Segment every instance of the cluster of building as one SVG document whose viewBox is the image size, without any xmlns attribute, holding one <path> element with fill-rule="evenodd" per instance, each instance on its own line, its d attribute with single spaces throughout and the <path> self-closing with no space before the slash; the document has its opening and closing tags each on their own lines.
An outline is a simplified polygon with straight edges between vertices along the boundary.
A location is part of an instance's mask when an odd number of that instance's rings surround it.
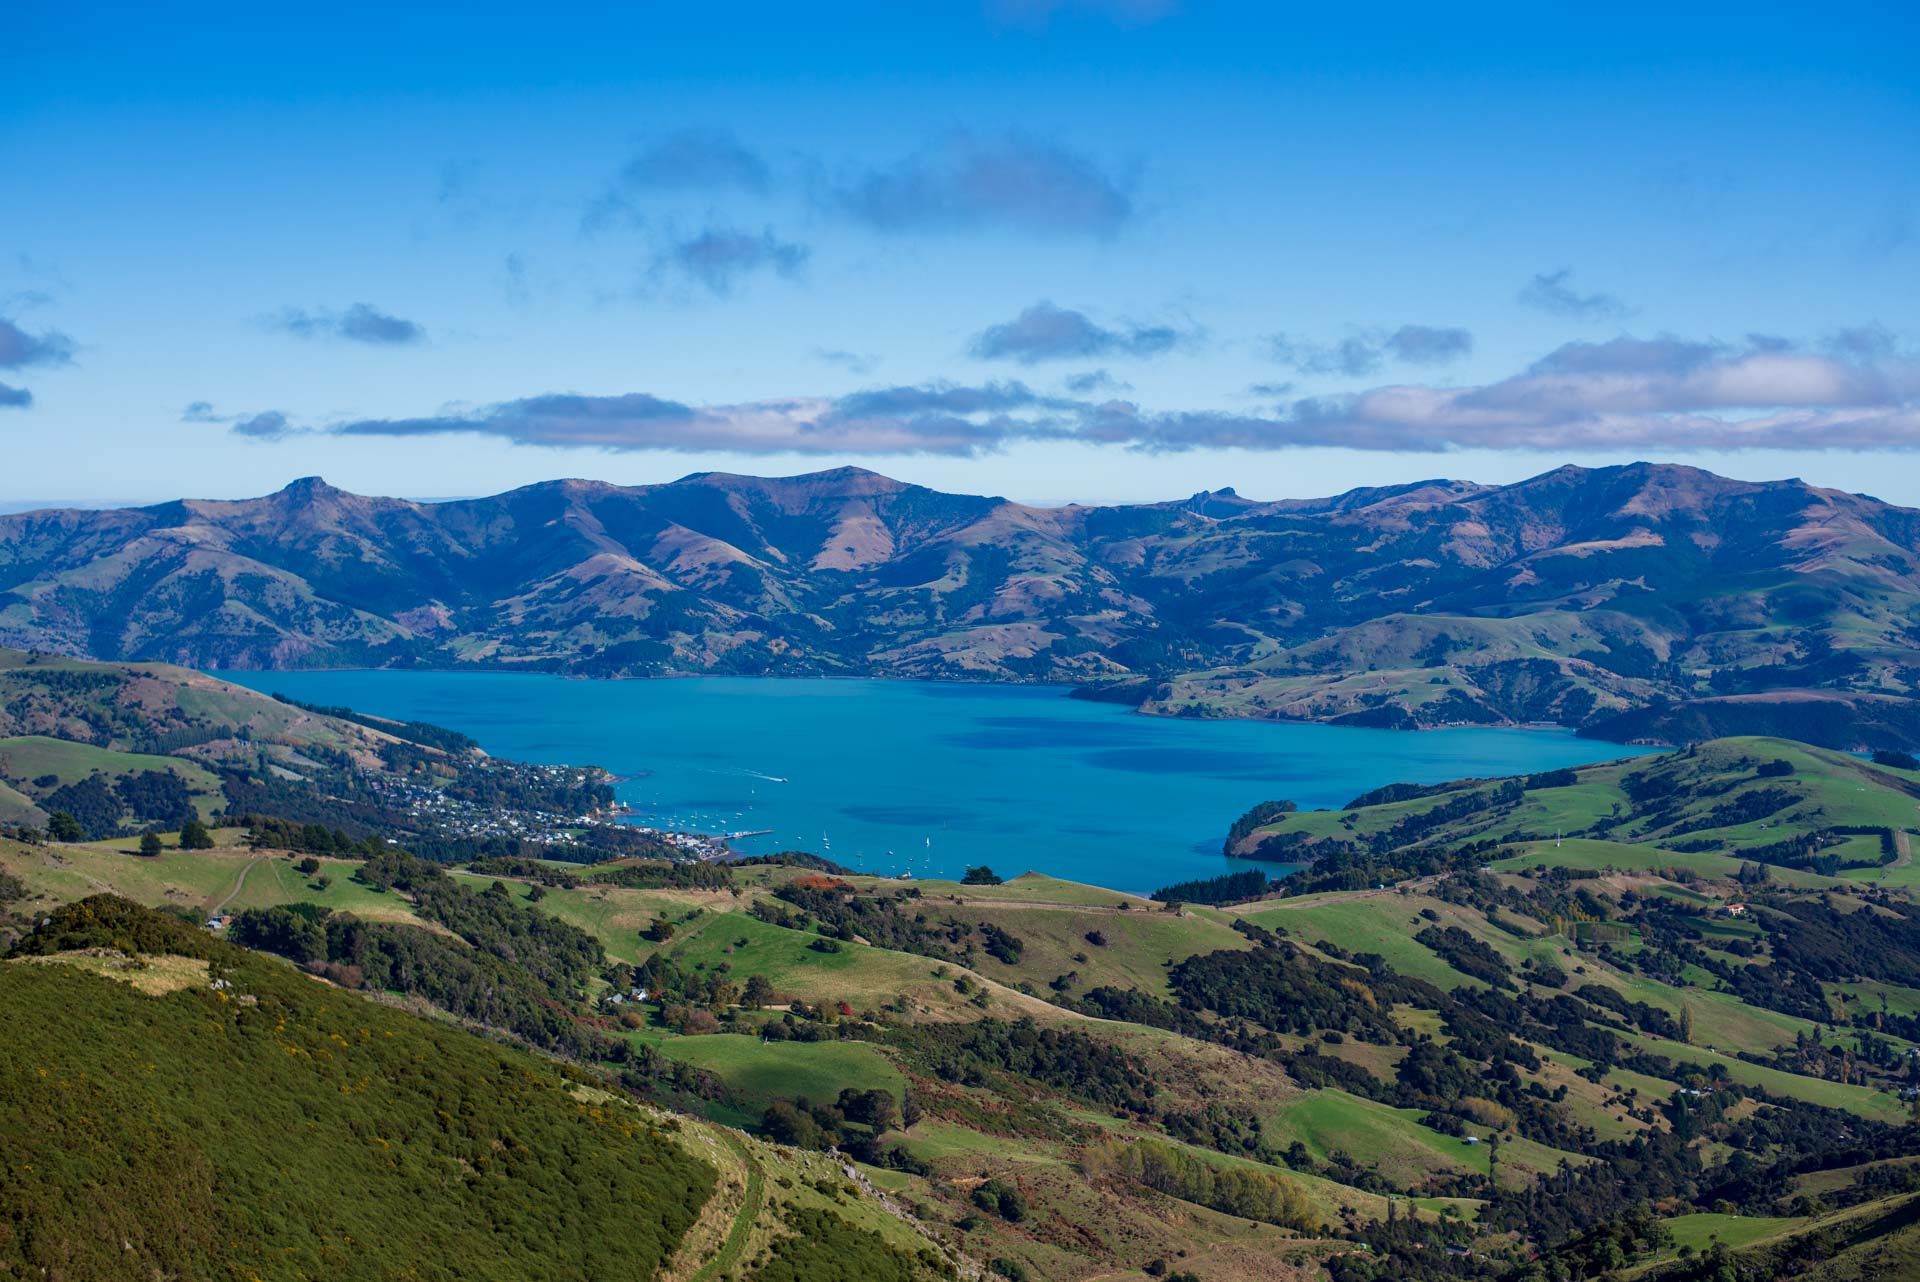
<svg viewBox="0 0 1920 1282">
<path fill-rule="evenodd" d="M 560 844 L 574 839 L 580 830 L 604 822 L 592 812 L 565 814 L 543 810 L 522 810 L 487 805 L 447 795 L 438 789 L 395 776 L 378 774 L 367 777 L 372 789 L 384 799 L 442 835 L 462 837 L 506 837 Z"/>
<path fill-rule="evenodd" d="M 370 774 L 365 778 L 372 790 L 425 828 L 445 837 L 508 838 L 548 844 L 576 843 L 590 829 L 612 827 L 605 812 L 596 810 L 571 813 L 493 806 L 447 795 L 444 791 L 395 774 Z M 723 836 L 671 831 L 621 823 L 621 830 L 646 833 L 690 860 L 721 860 L 734 854 Z M 576 767 L 512 764 L 511 769 L 532 774 L 547 782 L 582 787 L 592 781 L 589 773 Z"/>
<path fill-rule="evenodd" d="M 726 843 L 725 838 L 707 834 L 671 831 L 635 825 L 633 830 L 647 834 L 672 847 L 690 859 L 711 861 L 730 857 L 735 853 Z"/>
</svg>

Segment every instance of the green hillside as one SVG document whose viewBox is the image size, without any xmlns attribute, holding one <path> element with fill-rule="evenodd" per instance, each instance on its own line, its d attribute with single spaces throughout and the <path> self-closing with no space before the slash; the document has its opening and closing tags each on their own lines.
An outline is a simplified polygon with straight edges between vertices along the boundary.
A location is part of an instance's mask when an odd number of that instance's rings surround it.
<svg viewBox="0 0 1920 1282">
<path fill-rule="evenodd" d="M 950 1272 L 936 1249 L 831 1166 L 636 1105 L 588 1074 L 324 986 L 273 960 L 217 940 L 177 918 L 98 895 L 54 911 L 0 967 L 0 1265 L 10 1272 L 90 1279 L 217 1278 L 649 1279 L 660 1275 L 786 1277 L 783 1263 L 825 1249 L 878 1278 L 906 1281 Z"/>
<path fill-rule="evenodd" d="M 489 756 L 466 736 L 434 726 L 304 705 L 165 664 L 103 663 L 0 648 L 0 825 L 43 828 L 55 813 L 68 815 L 91 841 L 178 830 L 192 820 L 250 827 L 256 845 L 296 843 L 314 855 L 358 851 L 371 839 L 401 838 L 429 858 L 450 859 L 482 854 L 587 860 L 665 853 L 673 848 L 656 835 L 612 820 L 613 792 L 605 771 L 590 765 L 540 766 Z M 278 821 L 274 833 L 262 833 L 254 820 Z"/>
<path fill-rule="evenodd" d="M 1890 1213 L 1920 1152 L 1912 1092 L 1920 1083 L 1920 914 L 1903 876 L 1918 773 L 1783 741 L 1737 740 L 1546 776 L 1391 790 L 1349 810 L 1286 814 L 1237 835 L 1256 848 L 1280 833 L 1313 860 L 1262 898 L 1210 907 L 1164 903 L 1032 875 L 989 887 L 836 874 L 807 859 L 728 868 L 628 860 L 593 867 L 487 857 L 447 870 L 388 847 L 372 858 L 278 850 L 223 829 L 213 849 L 138 857 L 127 840 L 58 846 L 0 839 L 0 872 L 17 884 L 21 920 L 108 885 L 151 904 L 237 913 L 228 932 L 345 986 L 492 1028 L 678 1113 L 737 1210 L 758 1207 L 728 1259 L 734 1272 L 804 1267 L 781 1236 L 828 1209 L 914 1260 L 926 1244 L 1009 1277 L 1088 1279 L 1157 1270 L 1225 1280 L 1272 1268 L 1354 1282 L 1366 1257 L 1397 1277 L 1516 1276 L 1535 1254 L 1568 1279 L 1685 1269 L 1729 1251 L 1759 1259 L 1820 1233 L 1836 1258 L 1897 1259 L 1907 1232 Z M 781 1186 L 768 1163 L 826 1162 L 832 1148 L 859 1173 L 860 1197 L 802 1205 L 816 1175 Z M 1434 1260 L 1482 1259 L 1475 1273 L 1433 1273 Z M 702 1242 L 732 1241 L 708 1214 Z"/>
<path fill-rule="evenodd" d="M 332 991 L 274 962 L 209 939 L 191 926 L 112 899 L 92 898 L 57 912 L 0 966 L 0 1203 L 9 1269 L 89 1278 L 250 1277 L 649 1278 L 670 1256 L 714 1184 L 714 1173 L 635 1109 L 585 1107 L 564 1075 L 536 1059 Z"/>
<path fill-rule="evenodd" d="M 1351 888 L 1361 888 L 1369 868 L 1382 875 L 1421 863 L 1408 852 L 1432 852 L 1475 843 L 1536 848 L 1555 842 L 1571 844 L 1570 860 L 1597 846 L 1643 848 L 1643 853 L 1621 852 L 1630 861 L 1709 854 L 1725 859 L 1759 861 L 1786 872 L 1908 885 L 1910 862 L 1903 833 L 1920 826 L 1920 773 L 1780 738 L 1720 739 L 1656 757 L 1597 764 L 1520 779 L 1467 781 L 1403 790 L 1341 809 L 1286 813 L 1262 823 L 1236 825 L 1228 852 L 1252 860 L 1317 863 L 1302 885 L 1334 886 L 1334 870 L 1348 870 Z"/>
</svg>

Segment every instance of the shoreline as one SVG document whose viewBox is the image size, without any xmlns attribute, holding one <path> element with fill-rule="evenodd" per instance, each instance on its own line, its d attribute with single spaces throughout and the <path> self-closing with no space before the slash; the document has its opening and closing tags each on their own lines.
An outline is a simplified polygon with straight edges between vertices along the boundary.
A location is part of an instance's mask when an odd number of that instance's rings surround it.
<svg viewBox="0 0 1920 1282">
<path fill-rule="evenodd" d="M 765 674 L 678 672 L 600 676 L 491 666 L 440 667 L 348 667 L 212 669 L 184 669 L 261 692 L 234 679 L 240 673 L 413 673 L 456 676 L 534 676 L 574 682 L 619 682 L 730 680 L 766 682 L 879 682 L 947 688 L 984 688 L 1002 691 L 1026 691 L 1126 709 L 1129 714 L 1156 721 L 1187 723 L 1239 723 L 1284 726 L 1319 726 L 1331 729 L 1381 731 L 1398 734 L 1440 733 L 1467 730 L 1501 730 L 1570 735 L 1623 748 L 1676 750 L 1693 741 L 1640 735 L 1620 739 L 1586 732 L 1591 728 L 1546 721 L 1453 722 L 1433 724 L 1352 725 L 1333 721 L 1279 716 L 1187 715 L 1147 711 L 1140 705 L 1081 693 L 1097 687 L 1060 682 L 841 673 L 799 674 Z M 1745 735 L 1794 738 L 1838 751 L 1859 753 L 1886 746 L 1860 740 L 1849 743 L 1830 741 L 1837 736 L 1806 737 L 1778 727 L 1728 728 L 1704 737 L 1717 738 Z M 85 659 L 80 662 L 131 663 L 143 661 Z M 1764 704 L 1802 702 L 1781 698 Z"/>
<path fill-rule="evenodd" d="M 892 684 L 1030 691 L 1037 694 L 1053 692 L 1075 701 L 1124 708 L 1128 714 L 1155 721 L 1183 723 L 1236 723 L 1388 732 L 1394 734 L 1418 734 L 1466 730 L 1502 730 L 1577 735 L 1580 728 L 1544 721 L 1459 722 L 1431 725 L 1358 726 L 1318 720 L 1272 716 L 1188 716 L 1151 712 L 1124 702 L 1078 696 L 1086 686 L 1059 682 L 839 673 L 806 675 L 682 672 L 601 676 L 505 667 L 383 667 L 348 665 L 333 667 L 215 669 L 187 669 L 258 692 L 269 692 L 236 680 L 236 674 L 268 673 L 309 674 L 382 673 L 485 677 L 490 676 L 537 677 L 573 682 L 637 683 L 675 681 L 730 680 L 765 682 L 884 682 Z M 1629 747 L 1675 748 L 1678 744 L 1656 740 L 1594 740 Z M 133 663 L 146 661 L 86 659 L 82 662 Z"/>
<path fill-rule="evenodd" d="M 1462 727 L 1423 737 L 1382 735 L 1382 727 L 1327 726 L 1268 718 L 1256 729 L 1244 718 L 1133 717 L 1131 707 L 1083 707 L 1061 687 L 1033 683 L 888 681 L 776 677 L 613 687 L 528 681 L 490 685 L 477 679 L 491 670 L 359 668 L 231 670 L 234 686 L 401 717 L 446 722 L 479 738 L 488 751 L 514 758 L 603 765 L 618 780 L 629 814 L 609 814 L 617 822 L 720 841 L 738 830 L 775 832 L 724 843 L 740 855 L 803 848 L 866 872 L 958 873 L 967 864 L 1010 862 L 1059 877 L 1099 883 L 1123 863 L 1123 884 L 1149 886 L 1210 877 L 1247 867 L 1219 851 L 1229 821 L 1262 800 L 1289 795 L 1308 807 L 1330 807 L 1382 784 L 1510 774 L 1638 756 L 1647 751 L 1579 740 L 1562 727 Z M 994 823 L 945 815 L 952 799 L 937 797 L 943 778 L 871 753 L 898 740 L 979 782 L 1011 833 L 1046 820 L 1045 838 L 995 837 Z M 810 774 L 807 795 L 774 799 L 757 779 L 715 780 L 740 764 L 759 776 Z M 844 769 L 801 770 L 824 743 L 879 772 L 849 776 Z M 981 743 L 941 740 L 939 728 L 983 729 L 1009 719 L 1011 727 Z M 1020 745 L 1060 754 L 1015 760 L 1004 753 Z M 749 784 L 757 784 L 763 805 L 750 809 Z M 688 770 L 666 768 L 689 752 Z M 832 849 L 815 844 L 830 829 Z M 645 778 L 658 769 L 669 783 Z"/>
</svg>

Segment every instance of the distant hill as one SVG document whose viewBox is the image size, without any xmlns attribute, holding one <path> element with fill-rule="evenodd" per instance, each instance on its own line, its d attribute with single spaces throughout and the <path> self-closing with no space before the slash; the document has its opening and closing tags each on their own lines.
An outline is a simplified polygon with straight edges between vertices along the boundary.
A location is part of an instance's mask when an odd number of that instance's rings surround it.
<svg viewBox="0 0 1920 1282">
<path fill-rule="evenodd" d="M 652 487 L 556 480 L 485 498 L 432 504 L 352 495 L 309 477 L 265 498 L 103 511 L 56 510 L 0 516 L 0 643 L 86 656 L 240 668 L 415 665 L 507 667 L 601 675 L 713 672 L 1058 680 L 1159 713 L 1304 719 L 1395 726 L 1538 721 L 1594 726 L 1654 705 L 1739 695 L 1779 704 L 1806 690 L 1912 697 L 1920 680 L 1913 629 L 1920 610 L 1920 512 L 1792 480 L 1751 484 L 1684 467 L 1638 464 L 1600 469 L 1564 468 L 1506 487 L 1445 480 L 1358 490 L 1322 500 L 1255 501 L 1224 489 L 1155 505 L 1044 508 L 933 491 L 852 467 L 777 480 L 706 472 Z M 1911 717 L 1842 715 L 1836 725 L 1770 727 L 1836 744 L 1914 742 Z M 1614 737 L 1675 729 L 1630 721 Z"/>
<path fill-rule="evenodd" d="M 150 822 L 175 830 L 189 818 L 214 819 L 222 807 L 221 771 L 279 768 L 290 781 L 299 762 L 318 775 L 322 757 L 339 769 L 385 770 L 382 755 L 400 744 L 401 724 L 358 723 L 313 712 L 192 671 L 165 665 L 102 663 L 0 649 L 0 823 L 44 825 L 50 812 L 62 810 L 83 816 L 94 835 L 106 835 L 122 822 L 136 826 Z"/>
<path fill-rule="evenodd" d="M 121 752 L 160 754 L 184 753 L 210 760 L 255 749 L 239 745 L 255 741 L 348 752 L 363 761 L 374 761 L 382 745 L 397 742 L 407 729 L 398 723 L 324 715 L 194 671 L 163 664 L 86 661 L 0 648 L 0 736 L 47 736 Z"/>
<path fill-rule="evenodd" d="M 1699 868 L 1730 875 L 1741 861 L 1786 871 L 1781 876 L 1851 877 L 1870 882 L 1905 879 L 1889 870 L 1910 866 L 1909 830 L 1920 824 L 1920 773 L 1776 737 L 1736 737 L 1712 740 L 1683 751 L 1505 779 L 1461 780 L 1439 785 L 1391 785 L 1358 797 L 1341 810 L 1287 811 L 1267 802 L 1233 825 L 1224 847 L 1226 854 L 1256 861 L 1314 864 L 1295 878 L 1295 887 L 1362 889 L 1377 882 L 1470 866 L 1491 847 L 1530 842 L 1554 849 L 1556 862 L 1592 859 L 1627 867 L 1660 867 L 1659 859 L 1696 860 Z"/>
<path fill-rule="evenodd" d="M 660 839 L 644 830 L 612 822 L 613 790 L 604 771 L 588 765 L 539 766 L 488 756 L 465 736 L 441 727 L 302 705 L 170 665 L 96 662 L 0 649 L 0 824 L 42 828 L 56 812 L 72 816 L 90 840 L 179 829 L 192 820 L 248 826 L 265 837 L 260 818 L 315 829 L 303 840 L 319 853 L 376 838 L 403 836 L 422 854 L 441 859 L 479 855 L 553 855 L 574 860 L 665 852 Z"/>
</svg>

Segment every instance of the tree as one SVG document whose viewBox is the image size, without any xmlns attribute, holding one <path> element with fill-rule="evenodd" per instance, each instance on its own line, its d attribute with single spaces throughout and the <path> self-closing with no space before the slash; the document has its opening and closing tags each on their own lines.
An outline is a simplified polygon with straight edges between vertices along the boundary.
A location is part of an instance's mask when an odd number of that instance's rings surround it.
<svg viewBox="0 0 1920 1282">
<path fill-rule="evenodd" d="M 211 833 L 202 821 L 194 818 L 181 827 L 179 844 L 181 849 L 190 850 L 205 850 L 213 848 L 214 842 Z"/>
<path fill-rule="evenodd" d="M 139 845 L 139 854 L 145 857 L 157 857 L 162 854 L 163 844 L 160 836 L 157 832 L 149 831 L 142 835 Z"/>
<path fill-rule="evenodd" d="M 969 885 L 995 885 L 1002 884 L 1002 878 L 995 874 L 990 866 L 983 865 L 975 867 L 968 867 L 962 879 L 962 884 Z"/>
<path fill-rule="evenodd" d="M 650 941 L 662 943 L 671 940 L 674 934 L 674 925 L 663 917 L 655 917 L 643 935 Z"/>
<path fill-rule="evenodd" d="M 319 872 L 321 866 L 319 861 L 310 855 L 298 861 L 295 866 L 297 870 L 304 875 L 311 876 Z"/>
<path fill-rule="evenodd" d="M 812 1116 L 785 1100 L 774 1100 L 763 1113 L 762 1128 L 767 1137 L 776 1143 L 816 1149 L 825 1147 L 826 1136 Z"/>
<path fill-rule="evenodd" d="M 747 979 L 743 992 L 744 1004 L 750 1007 L 763 1007 L 773 1002 L 775 995 L 775 991 L 771 983 L 764 975 L 754 974 Z"/>
<path fill-rule="evenodd" d="M 61 842 L 76 842 L 84 839 L 85 833 L 78 821 L 73 815 L 64 811 L 55 811 L 49 818 L 47 831 L 50 840 Z"/>
<path fill-rule="evenodd" d="M 999 1179 L 992 1179 L 975 1189 L 972 1198 L 975 1205 L 1008 1221 L 1018 1223 L 1027 1218 L 1028 1208 L 1023 1195 L 1018 1188 Z"/>
<path fill-rule="evenodd" d="M 841 1091 L 835 1105 L 847 1120 L 870 1127 L 876 1136 L 894 1126 L 898 1115 L 897 1103 L 893 1095 L 884 1089 L 862 1091 L 847 1087 Z"/>
</svg>

